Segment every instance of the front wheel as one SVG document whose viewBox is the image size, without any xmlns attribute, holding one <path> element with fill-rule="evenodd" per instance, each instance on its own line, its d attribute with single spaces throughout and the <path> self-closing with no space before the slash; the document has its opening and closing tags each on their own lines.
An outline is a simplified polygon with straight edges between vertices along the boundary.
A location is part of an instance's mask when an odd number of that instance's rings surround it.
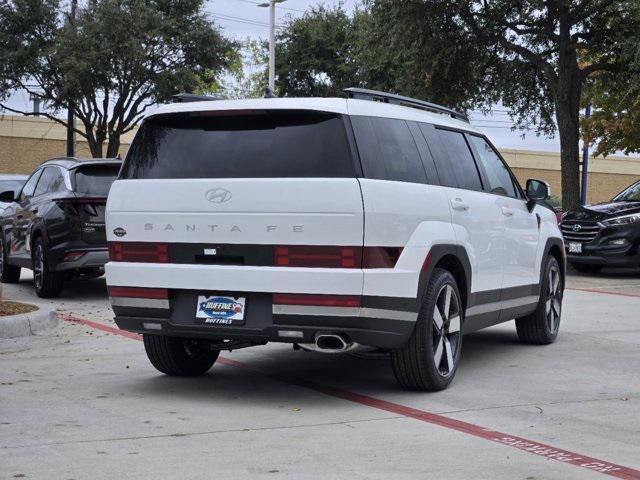
<svg viewBox="0 0 640 480">
<path fill-rule="evenodd" d="M 210 349 L 210 343 L 206 341 L 173 337 L 143 334 L 143 341 L 148 358 L 154 367 L 161 372 L 171 376 L 197 376 L 206 373 L 216 361 L 219 355 L 219 351 Z"/>
<path fill-rule="evenodd" d="M 563 279 L 558 261 L 550 255 L 546 261 L 543 278 L 541 284 L 541 292 L 539 301 L 536 309 L 532 314 L 516 319 L 516 328 L 519 339 L 524 343 L 530 344 L 545 345 L 553 343 L 556 339 L 558 334 L 561 316 L 562 302 L 564 288 Z"/>
<path fill-rule="evenodd" d="M 426 391 L 436 391 L 445 389 L 453 380 L 460 358 L 462 343 L 461 327 L 463 315 L 463 309 L 460 294 L 455 279 L 449 271 L 437 268 L 428 284 L 427 289 L 414 331 L 406 346 L 391 352 L 392 367 L 397 380 L 405 389 Z"/>
<path fill-rule="evenodd" d="M 35 243 L 32 255 L 33 275 L 33 283 L 37 295 L 42 298 L 51 298 L 58 297 L 62 290 L 64 278 L 64 273 L 56 272 L 50 268 L 44 243 L 42 239 L 38 238 Z"/>
</svg>

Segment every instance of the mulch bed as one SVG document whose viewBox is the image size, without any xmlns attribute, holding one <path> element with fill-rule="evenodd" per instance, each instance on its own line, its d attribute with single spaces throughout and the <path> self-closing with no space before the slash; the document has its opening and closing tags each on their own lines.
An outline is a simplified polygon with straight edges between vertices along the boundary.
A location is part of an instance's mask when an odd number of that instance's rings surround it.
<svg viewBox="0 0 640 480">
<path fill-rule="evenodd" d="M 0 317 L 3 316 L 22 314 L 32 312 L 39 309 L 34 305 L 8 301 L 0 301 Z"/>
</svg>

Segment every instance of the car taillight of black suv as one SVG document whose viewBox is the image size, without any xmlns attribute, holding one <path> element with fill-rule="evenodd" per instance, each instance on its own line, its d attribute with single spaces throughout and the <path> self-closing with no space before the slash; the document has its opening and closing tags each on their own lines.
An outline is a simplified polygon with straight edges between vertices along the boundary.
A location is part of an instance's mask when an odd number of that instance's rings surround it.
<svg viewBox="0 0 640 480">
<path fill-rule="evenodd" d="M 39 297 L 46 298 L 59 296 L 65 279 L 71 275 L 87 278 L 94 278 L 102 275 L 108 258 L 104 219 L 105 207 L 109 190 L 120 169 L 121 161 L 116 159 L 107 159 L 84 161 L 72 158 L 52 159 L 39 166 L 29 178 L 20 192 L 8 191 L 0 193 L 0 201 L 12 203 L 0 214 L 0 262 L 1 282 L 14 283 L 19 281 L 21 268 L 32 269 L 34 286 Z"/>
<path fill-rule="evenodd" d="M 584 273 L 596 273 L 604 267 L 640 267 L 640 181 L 630 186 L 607 203 L 591 205 L 567 212 L 562 218 L 561 229 L 565 242 L 568 262 L 577 270 Z"/>
</svg>

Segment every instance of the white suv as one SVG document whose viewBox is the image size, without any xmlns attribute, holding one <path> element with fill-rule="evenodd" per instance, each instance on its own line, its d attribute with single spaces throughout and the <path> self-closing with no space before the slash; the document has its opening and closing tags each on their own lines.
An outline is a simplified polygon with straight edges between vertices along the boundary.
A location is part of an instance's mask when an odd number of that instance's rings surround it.
<svg viewBox="0 0 640 480">
<path fill-rule="evenodd" d="M 492 144 L 458 112 L 414 99 L 360 89 L 348 89 L 348 98 L 287 98 L 183 103 L 163 106 L 145 119 L 131 146 L 119 176 L 109 194 L 106 219 L 110 256 L 106 269 L 110 299 L 119 328 L 142 333 L 149 360 L 160 371 L 170 375 L 201 375 L 213 365 L 220 351 L 282 341 L 321 352 L 336 353 L 366 346 L 389 351 L 398 383 L 409 389 L 434 390 L 446 388 L 455 374 L 461 354 L 462 334 L 514 319 L 521 341 L 545 345 L 554 341 L 559 327 L 565 268 L 563 243 L 554 212 L 536 202 L 549 197 L 546 183 L 530 179 L 526 195 Z"/>
</svg>

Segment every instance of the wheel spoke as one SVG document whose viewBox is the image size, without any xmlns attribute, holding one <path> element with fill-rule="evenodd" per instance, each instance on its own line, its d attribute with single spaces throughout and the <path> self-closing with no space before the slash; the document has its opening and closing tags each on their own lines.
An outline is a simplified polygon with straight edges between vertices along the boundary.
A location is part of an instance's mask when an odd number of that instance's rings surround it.
<svg viewBox="0 0 640 480">
<path fill-rule="evenodd" d="M 445 296 L 443 312 L 443 316 L 445 320 L 449 318 L 450 314 L 451 299 L 453 290 L 448 284 L 445 288 Z"/>
<path fill-rule="evenodd" d="M 549 313 L 548 320 L 549 331 L 552 333 L 554 332 L 556 327 L 555 328 L 556 323 L 555 319 L 556 317 L 554 312 L 552 311 Z"/>
<path fill-rule="evenodd" d="M 433 319 L 434 323 L 439 331 L 441 330 L 444 323 L 444 321 L 438 306 L 436 302 L 436 304 L 434 308 Z"/>
<path fill-rule="evenodd" d="M 446 353 L 447 365 L 447 373 L 451 372 L 452 371 L 454 367 L 453 352 L 451 344 L 448 338 L 444 336 L 444 345 Z"/>
<path fill-rule="evenodd" d="M 560 301 L 558 298 L 553 298 L 552 304 L 552 308 L 555 314 L 555 315 L 559 317 L 560 315 L 561 306 Z"/>
<path fill-rule="evenodd" d="M 447 329 L 450 334 L 459 332 L 460 330 L 460 315 L 456 315 L 450 319 L 449 322 L 448 329 Z"/>
<path fill-rule="evenodd" d="M 442 336 L 438 339 L 437 344 L 437 346 L 434 355 L 434 360 L 436 368 L 439 368 L 442 359 L 444 347 L 444 337 Z"/>
<path fill-rule="evenodd" d="M 550 270 L 548 274 L 548 291 L 549 295 L 552 295 L 554 290 L 553 289 L 553 270 Z"/>
<path fill-rule="evenodd" d="M 554 274 L 553 289 L 553 293 L 557 295 L 560 280 L 560 276 L 559 273 L 554 270 L 553 269 Z"/>
</svg>

